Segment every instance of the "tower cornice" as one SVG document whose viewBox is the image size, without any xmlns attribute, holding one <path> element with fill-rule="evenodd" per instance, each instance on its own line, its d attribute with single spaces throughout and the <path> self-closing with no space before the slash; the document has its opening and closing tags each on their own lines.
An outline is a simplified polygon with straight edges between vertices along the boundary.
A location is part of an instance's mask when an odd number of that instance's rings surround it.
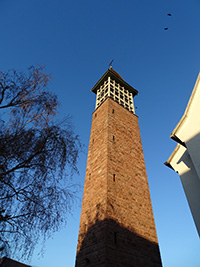
<svg viewBox="0 0 200 267">
<path fill-rule="evenodd" d="M 120 84 L 122 86 L 126 88 L 129 92 L 133 94 L 133 97 L 138 94 L 138 91 L 130 85 L 125 81 L 124 80 L 112 67 L 110 67 L 99 80 L 94 86 L 94 87 L 90 90 L 96 94 L 98 89 L 104 82 L 105 81 L 110 77 Z"/>
</svg>

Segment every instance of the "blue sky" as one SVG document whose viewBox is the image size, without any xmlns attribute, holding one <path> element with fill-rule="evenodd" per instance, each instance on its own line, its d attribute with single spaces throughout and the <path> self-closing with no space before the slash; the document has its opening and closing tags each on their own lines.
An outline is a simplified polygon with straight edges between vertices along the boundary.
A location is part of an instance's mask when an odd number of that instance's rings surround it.
<svg viewBox="0 0 200 267">
<path fill-rule="evenodd" d="M 72 1 L 62 0 L 0 0 L 0 69 L 4 71 L 14 68 L 24 70 L 31 65 L 46 65 L 46 73 L 52 73 L 52 80 L 49 88 L 58 95 L 61 106 L 59 115 L 71 114 L 75 130 L 79 134 L 82 141 L 86 146 L 86 152 L 81 155 L 79 163 L 80 176 L 75 176 L 73 181 L 83 186 L 85 173 L 88 146 L 92 115 L 95 105 L 95 95 L 89 91 L 107 69 L 110 61 L 114 58 L 113 68 L 131 85 L 141 93 L 135 97 L 136 112 L 139 117 L 139 122 L 154 213 L 163 266 L 168 267 L 200 267 L 200 242 L 182 187 L 178 174 L 167 168 L 163 164 L 168 158 L 176 145 L 174 141 L 170 140 L 169 136 L 181 117 L 185 109 L 200 69 L 200 35 L 199 0 L 125 0 L 95 1 L 87 0 L 83 1 L 77 0 Z M 74 266 L 81 208 L 82 190 L 79 195 L 80 199 L 74 207 L 73 216 L 69 215 L 67 227 L 59 232 L 54 234 L 53 239 L 47 241 L 44 257 L 37 257 L 38 248 L 30 262 L 33 266 L 42 267 L 65 266 L 70 267 Z M 166 32 L 163 27 L 169 27 Z M 171 17 L 166 15 L 172 13 Z"/>
</svg>

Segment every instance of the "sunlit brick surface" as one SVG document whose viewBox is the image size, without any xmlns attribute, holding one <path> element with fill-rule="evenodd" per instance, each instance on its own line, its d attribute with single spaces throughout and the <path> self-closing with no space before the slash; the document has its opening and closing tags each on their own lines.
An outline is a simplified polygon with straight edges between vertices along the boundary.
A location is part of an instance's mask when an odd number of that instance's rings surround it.
<svg viewBox="0 0 200 267">
<path fill-rule="evenodd" d="M 89 147 L 83 199 L 82 206 L 77 253 L 76 266 L 148 266 L 156 267 L 161 265 L 160 255 L 158 245 L 146 172 L 137 116 L 126 109 L 110 98 L 108 98 L 94 111 L 93 116 Z"/>
</svg>

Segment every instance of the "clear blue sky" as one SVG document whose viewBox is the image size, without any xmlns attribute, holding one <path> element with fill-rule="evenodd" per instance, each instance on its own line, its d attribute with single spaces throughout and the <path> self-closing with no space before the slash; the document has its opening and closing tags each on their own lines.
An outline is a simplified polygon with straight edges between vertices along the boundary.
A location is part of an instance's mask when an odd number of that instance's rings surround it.
<svg viewBox="0 0 200 267">
<path fill-rule="evenodd" d="M 86 146 L 87 151 L 91 124 L 91 118 L 95 105 L 95 95 L 89 91 L 107 69 L 110 61 L 114 58 L 113 68 L 131 85 L 137 89 L 140 93 L 135 99 L 139 121 L 154 213 L 163 266 L 168 267 L 200 267 L 200 242 L 178 175 L 163 164 L 168 158 L 176 145 L 169 137 L 184 111 L 200 69 L 200 20 L 199 16 L 200 4 L 199 0 L 107 0 L 76 0 L 72 1 L 62 0 L 0 0 L 0 69 L 4 71 L 13 68 L 24 70 L 29 66 L 34 64 L 45 65 L 47 73 L 52 73 L 53 78 L 50 87 L 59 97 L 61 105 L 60 115 L 72 114 L 73 124 L 82 141 Z M 73 216 L 69 215 L 68 226 L 54 235 L 53 239 L 48 240 L 43 258 L 37 256 L 37 249 L 30 263 L 34 266 L 41 267 L 70 267 L 74 266 L 81 208 L 81 199 L 74 208 Z M 86 165 L 87 153 L 81 156 L 79 163 L 80 176 L 74 176 L 74 182 L 83 185 Z M 169 27 L 166 32 L 163 27 Z M 79 198 L 83 197 L 80 191 Z M 172 16 L 166 16 L 170 12 Z"/>
</svg>

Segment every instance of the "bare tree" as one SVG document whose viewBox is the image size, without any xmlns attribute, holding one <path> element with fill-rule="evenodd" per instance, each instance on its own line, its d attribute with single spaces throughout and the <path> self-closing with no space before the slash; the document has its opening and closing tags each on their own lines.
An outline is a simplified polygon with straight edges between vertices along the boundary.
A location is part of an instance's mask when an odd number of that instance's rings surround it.
<svg viewBox="0 0 200 267">
<path fill-rule="evenodd" d="M 77 170 L 77 160 L 81 146 L 79 141 L 79 137 L 75 135 L 69 116 L 63 123 L 55 123 L 54 118 L 57 112 L 58 104 L 57 97 L 53 94 L 49 92 L 47 87 L 50 76 L 44 73 L 43 67 L 30 67 L 26 73 L 18 72 L 14 70 L 6 73 L 0 71 L 0 173 L 0 256 L 12 256 L 17 251 L 19 256 L 25 258 L 30 257 L 39 238 L 43 237 L 43 241 L 66 223 L 67 215 L 71 210 L 74 199 L 76 187 L 69 185 L 69 181 L 66 176 L 71 177 Z"/>
</svg>

